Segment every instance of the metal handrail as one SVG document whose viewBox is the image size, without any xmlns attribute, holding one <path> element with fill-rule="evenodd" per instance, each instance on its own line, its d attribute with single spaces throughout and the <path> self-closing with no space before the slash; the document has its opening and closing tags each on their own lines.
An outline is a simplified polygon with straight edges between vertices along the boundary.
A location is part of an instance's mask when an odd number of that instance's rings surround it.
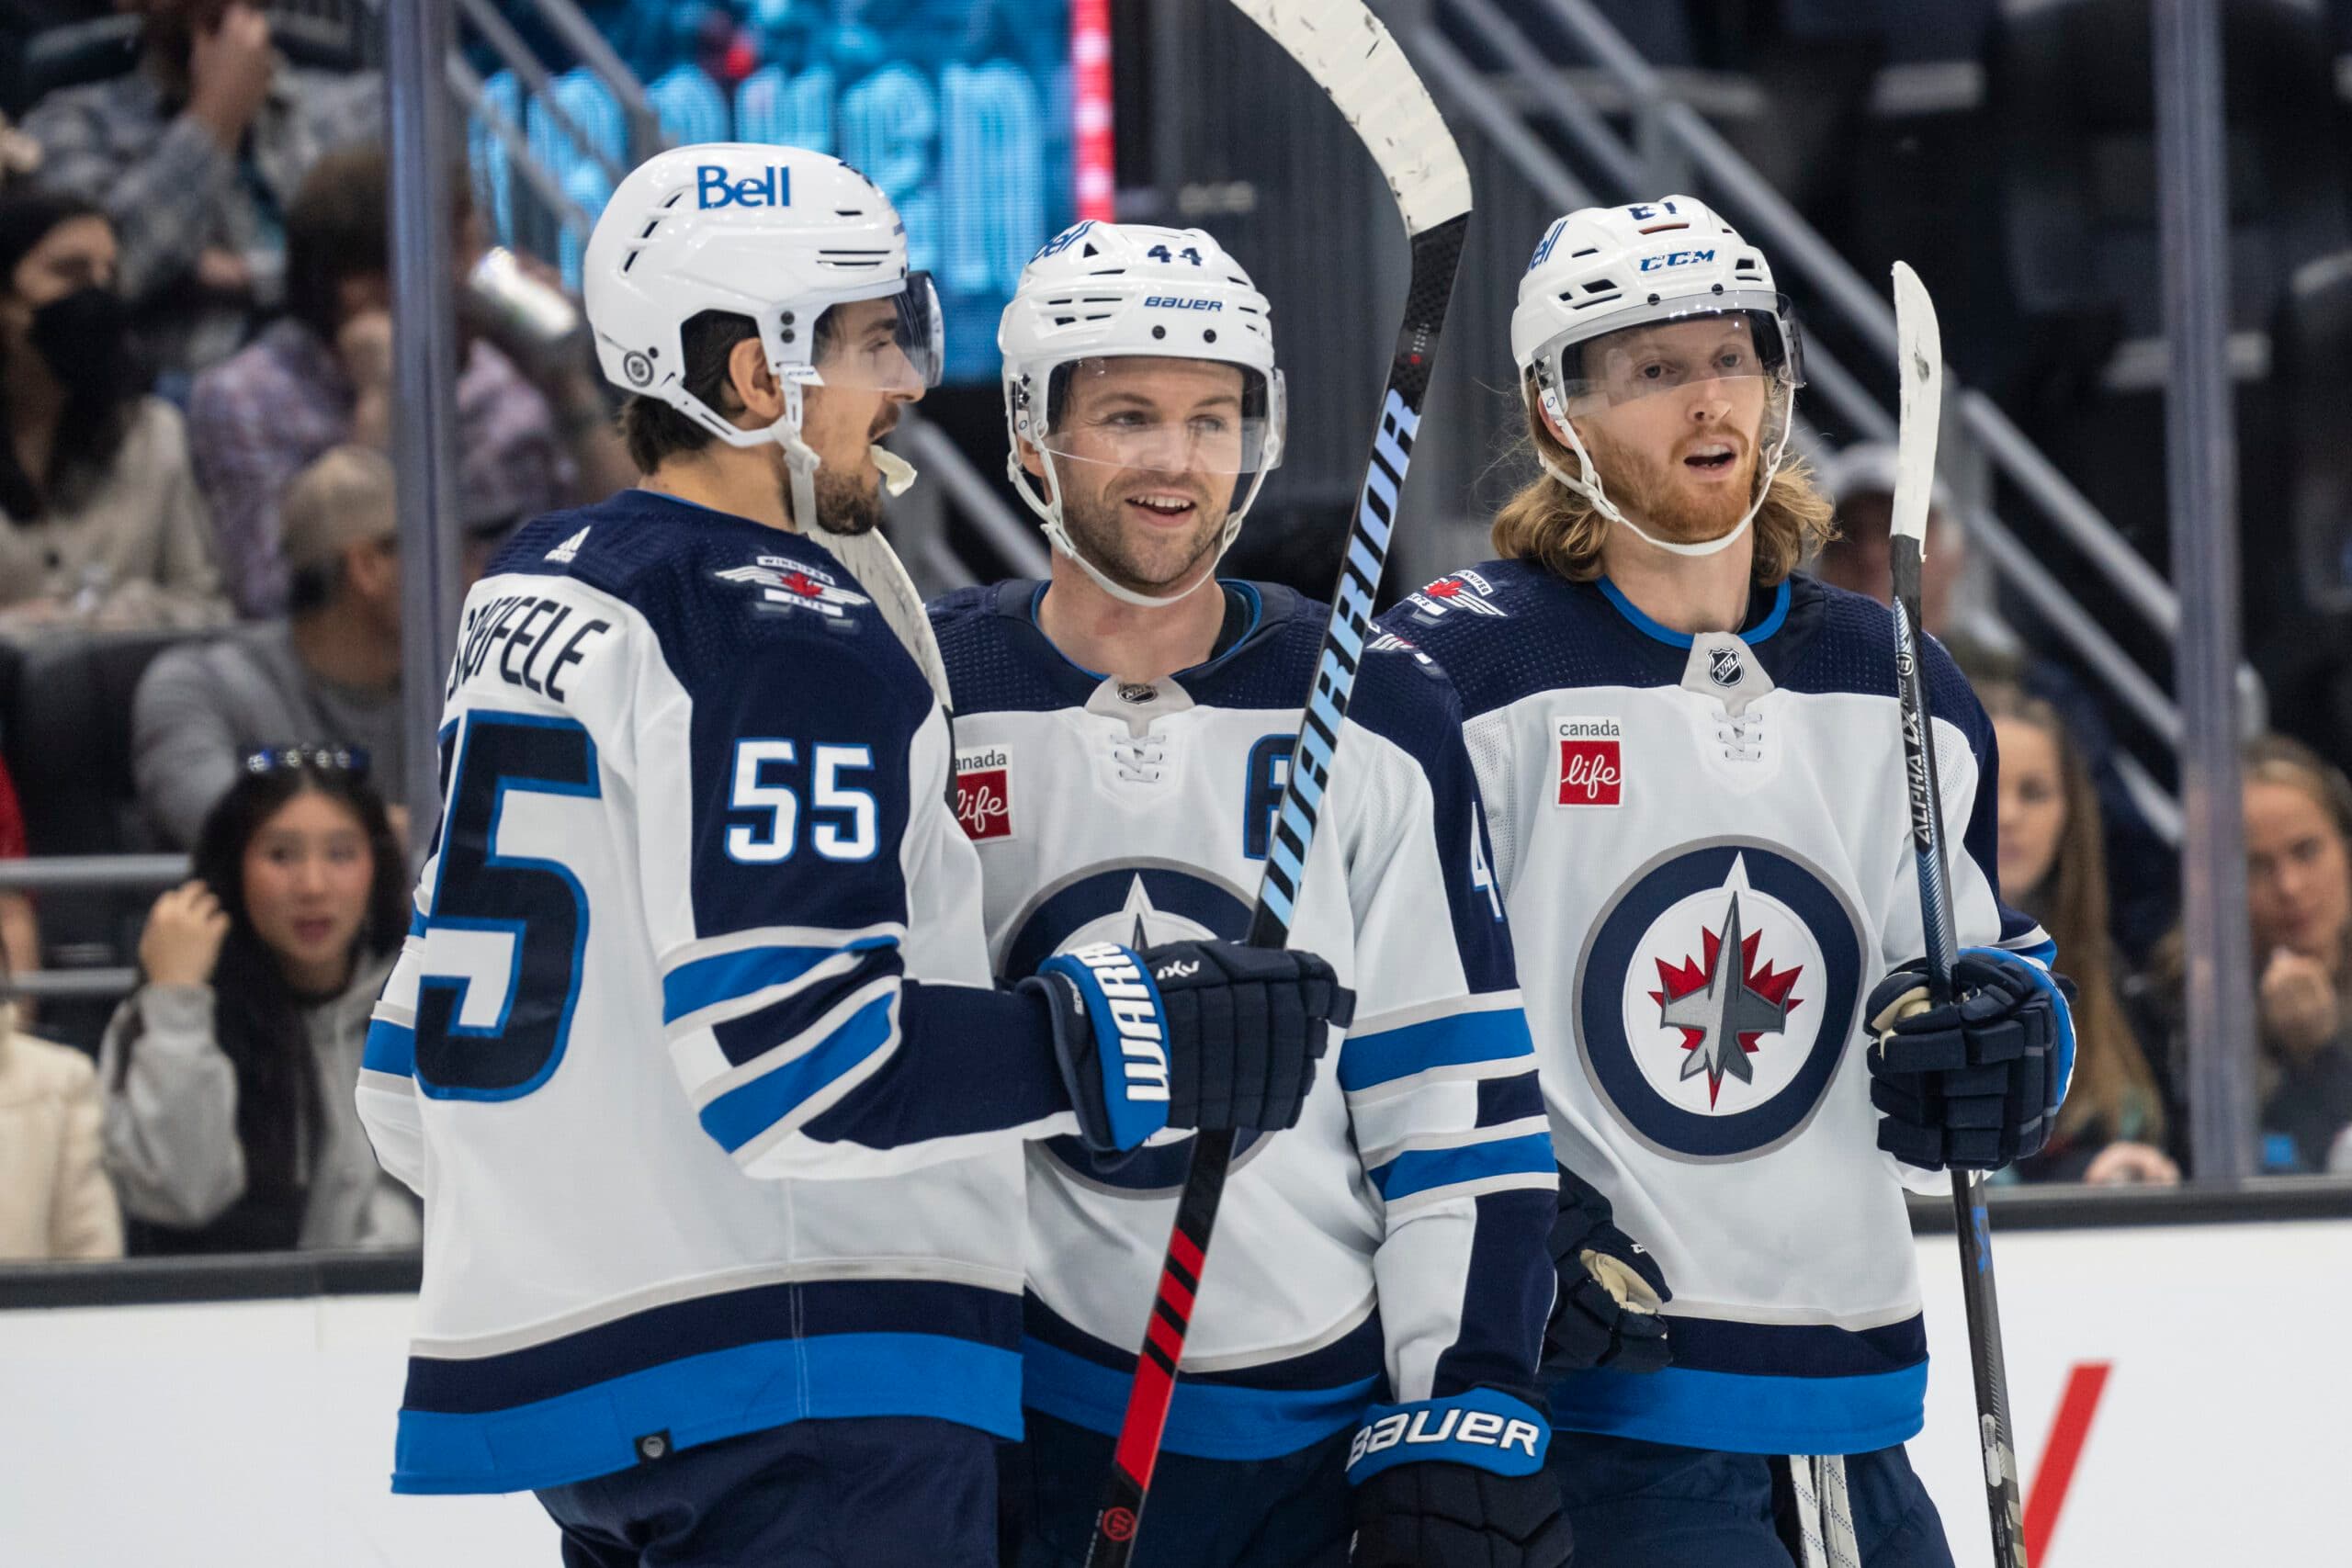
<svg viewBox="0 0 2352 1568">
<path fill-rule="evenodd" d="M 575 231 L 583 243 L 593 231 L 594 220 L 584 208 L 571 198 L 531 152 L 526 135 L 492 97 L 482 78 L 462 57 L 453 52 L 447 62 L 448 85 L 469 114 L 478 118 L 501 143 L 512 165 L 560 223 Z"/>
<path fill-rule="evenodd" d="M 669 146 L 667 136 L 639 79 L 571 0 L 527 0 L 565 47 L 614 93 L 628 126 L 629 164 L 633 166 Z"/>
<path fill-rule="evenodd" d="M 1043 578 L 1050 571 L 1050 557 L 1036 527 L 1023 523 L 948 436 L 939 429 L 908 412 L 900 415 L 899 433 L 922 469 L 936 475 L 958 508 L 1020 577 Z"/>
<path fill-rule="evenodd" d="M 186 854 L 96 854 L 21 858 L 0 860 L 0 891 L 84 891 L 119 888 L 159 888 L 173 886 L 189 877 L 191 862 Z"/>
<path fill-rule="evenodd" d="M 628 174 L 628 167 L 609 153 L 580 126 L 561 104 L 551 73 L 491 0 L 458 0 L 467 18 L 493 51 L 512 69 L 526 90 L 532 95 L 556 128 L 571 144 L 597 164 L 616 187 Z M 474 108 L 481 95 L 478 81 L 469 107 Z M 538 184 L 543 197 L 555 182 L 548 180 Z M 453 54 L 453 64 L 464 64 Z"/>
</svg>

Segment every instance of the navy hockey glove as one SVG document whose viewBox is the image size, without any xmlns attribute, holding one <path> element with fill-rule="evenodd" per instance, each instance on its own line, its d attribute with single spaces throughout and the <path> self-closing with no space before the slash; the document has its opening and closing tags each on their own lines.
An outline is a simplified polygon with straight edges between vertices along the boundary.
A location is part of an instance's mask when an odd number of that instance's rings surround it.
<svg viewBox="0 0 2352 1568">
<path fill-rule="evenodd" d="M 1872 1103 L 1882 1112 L 1877 1145 L 1896 1158 L 1923 1169 L 1996 1169 L 2042 1149 L 2071 1077 L 2075 1048 L 2067 985 L 2028 958 L 1998 949 L 1964 949 L 1953 970 L 1954 1000 L 1938 1008 L 1928 1006 L 1924 959 L 1892 971 L 1871 994 L 1865 1011 L 1875 1038 L 1868 1052 Z"/>
<path fill-rule="evenodd" d="M 1542 1373 L 1550 1379 L 1603 1367 L 1637 1373 L 1659 1371 L 1673 1361 L 1667 1326 L 1657 1309 L 1673 1295 L 1655 1258 L 1613 1224 L 1613 1213 L 1606 1196 L 1563 1167 L 1559 1170 L 1559 1205 L 1549 1241 L 1559 1285 L 1545 1335 Z"/>
<path fill-rule="evenodd" d="M 1347 1472 L 1354 1495 L 1355 1532 L 1351 1562 L 1354 1568 L 1564 1568 L 1572 1556 L 1572 1538 L 1556 1483 L 1543 1467 L 1551 1430 L 1544 1415 L 1518 1398 L 1489 1387 L 1454 1396 L 1373 1408 L 1351 1445 Z"/>
<path fill-rule="evenodd" d="M 1330 965 L 1312 953 L 1210 942 L 1182 942 L 1136 952 L 1111 943 L 1097 943 L 1050 958 L 1020 988 L 1043 987 L 1048 999 L 1057 1058 L 1087 1144 L 1100 1150 L 1129 1150 L 1165 1127 L 1210 1130 L 1278 1130 L 1295 1124 L 1332 1025 L 1345 1027 L 1352 1016 L 1353 994 L 1339 985 Z"/>
</svg>

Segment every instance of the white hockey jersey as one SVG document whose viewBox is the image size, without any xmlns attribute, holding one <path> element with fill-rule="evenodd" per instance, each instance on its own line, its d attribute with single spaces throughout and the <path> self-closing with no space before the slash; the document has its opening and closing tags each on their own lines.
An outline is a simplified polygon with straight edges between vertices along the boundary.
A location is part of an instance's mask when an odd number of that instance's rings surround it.
<svg viewBox="0 0 2352 1568">
<path fill-rule="evenodd" d="M 1490 562 L 1429 584 L 1381 619 L 1439 660 L 1461 694 L 1560 1159 L 1608 1194 L 1620 1226 L 1656 1255 L 1675 1296 L 1667 1309 L 1676 1364 L 1657 1374 L 1581 1373 L 1552 1390 L 1555 1426 L 1693 1448 L 1799 1454 L 1862 1452 L 1904 1441 L 1920 1427 L 1927 1371 L 1921 1300 L 1902 1190 L 1948 1190 L 1948 1179 L 1900 1167 L 1876 1148 L 1860 1005 L 1885 970 L 1922 952 L 1920 906 L 1909 841 L 1890 611 L 1802 576 L 1757 595 L 1746 631 L 1691 638 L 1649 621 L 1609 582 L 1576 585 L 1527 563 Z M 1994 739 L 1980 705 L 1940 647 L 1928 650 L 1937 751 L 1961 943 L 2005 946 L 2049 961 L 2048 938 L 1996 902 Z"/>
<path fill-rule="evenodd" d="M 440 739 L 446 815 L 418 886 L 413 929 L 375 1016 L 356 1098 L 381 1161 L 425 1199 L 424 1280 L 397 1443 L 396 1491 L 465 1492 L 549 1487 L 692 1445 L 810 1417 L 929 1416 L 1017 1436 L 1023 1136 L 1074 1131 L 1040 1003 L 993 989 L 979 920 L 977 858 L 953 818 L 946 716 L 855 579 L 810 540 L 642 491 L 601 504 L 528 524 L 468 597 Z"/>
<path fill-rule="evenodd" d="M 1418 1401 L 1491 1386 L 1542 1404 L 1533 1372 L 1554 1283 L 1546 1244 L 1557 1183 L 1501 906 L 1492 888 L 1458 709 L 1441 674 L 1392 645 L 1364 657 L 1290 934 L 1292 945 L 1325 955 L 1356 993 L 1353 1030 L 1333 1043 L 1296 1128 L 1241 1146 L 1226 1193 L 1164 1438 L 1170 1452 L 1238 1461 L 1284 1455 L 1355 1424 L 1375 1400 Z M 962 821 L 980 852 L 990 948 L 1001 976 L 1023 976 L 1052 953 L 1100 939 L 1132 944 L 1245 933 L 1325 620 L 1323 608 L 1281 588 L 1230 584 L 1223 650 L 1206 663 L 1148 685 L 1124 684 L 1072 665 L 1035 624 L 1042 583 L 1012 582 L 949 596 L 933 613 L 952 683 Z M 1031 1145 L 1024 1401 L 1033 1408 L 1107 1434 L 1118 1430 L 1189 1152 L 1180 1138 L 1103 1162 L 1070 1140 Z"/>
</svg>

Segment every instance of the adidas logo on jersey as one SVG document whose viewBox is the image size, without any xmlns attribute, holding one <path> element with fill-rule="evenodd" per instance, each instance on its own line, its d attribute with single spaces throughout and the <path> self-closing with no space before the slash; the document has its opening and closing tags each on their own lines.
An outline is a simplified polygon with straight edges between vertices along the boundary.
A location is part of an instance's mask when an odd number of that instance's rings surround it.
<svg viewBox="0 0 2352 1568">
<path fill-rule="evenodd" d="M 546 553 L 544 560 L 560 563 L 571 563 L 588 539 L 592 526 L 585 526 Z"/>
</svg>

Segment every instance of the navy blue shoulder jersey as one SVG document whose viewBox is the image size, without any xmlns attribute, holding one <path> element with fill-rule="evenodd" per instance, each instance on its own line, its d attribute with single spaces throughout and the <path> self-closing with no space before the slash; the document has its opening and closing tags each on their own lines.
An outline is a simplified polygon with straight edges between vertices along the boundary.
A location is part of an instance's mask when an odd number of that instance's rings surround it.
<svg viewBox="0 0 2352 1568">
<path fill-rule="evenodd" d="M 406 1491 L 503 1490 L 554 1484 L 635 1463 L 649 1433 L 683 1445 L 812 1416 L 927 1414 L 1008 1433 L 1016 1425 L 1021 1138 L 1072 1129 L 1040 1017 L 992 987 L 979 918 L 977 858 L 953 820 L 947 718 L 859 582 L 817 542 L 643 491 L 526 525 L 467 597 L 441 728 L 444 821 L 418 886 L 411 931 L 371 1027 L 358 1100 L 381 1160 L 426 1198 L 425 1279 L 395 1482 Z"/>
<path fill-rule="evenodd" d="M 1505 898 L 1521 952 L 1547 955 L 1523 970 L 1526 1005 L 1562 1161 L 1608 1192 L 1621 1226 L 1657 1255 L 1671 1287 L 1676 1367 L 1650 1378 L 1584 1373 L 1553 1391 L 1557 1424 L 1690 1447 L 1782 1453 L 1849 1453 L 1901 1442 L 1919 1427 L 1926 1343 L 1902 1185 L 1940 1190 L 1945 1179 L 1900 1168 L 1877 1149 L 1863 1055 L 1862 1001 L 1883 973 L 1923 950 L 1889 610 L 1801 575 L 1755 593 L 1740 633 L 1680 635 L 1649 619 L 1611 582 L 1571 583 L 1524 561 L 1489 561 L 1438 580 L 1401 601 L 1380 623 L 1436 656 L 1459 690 Z M 1936 746 L 1961 941 L 2050 956 L 2039 926 L 1998 903 L 1993 834 L 1996 760 L 1989 723 L 1947 655 L 1928 649 Z"/>
</svg>

